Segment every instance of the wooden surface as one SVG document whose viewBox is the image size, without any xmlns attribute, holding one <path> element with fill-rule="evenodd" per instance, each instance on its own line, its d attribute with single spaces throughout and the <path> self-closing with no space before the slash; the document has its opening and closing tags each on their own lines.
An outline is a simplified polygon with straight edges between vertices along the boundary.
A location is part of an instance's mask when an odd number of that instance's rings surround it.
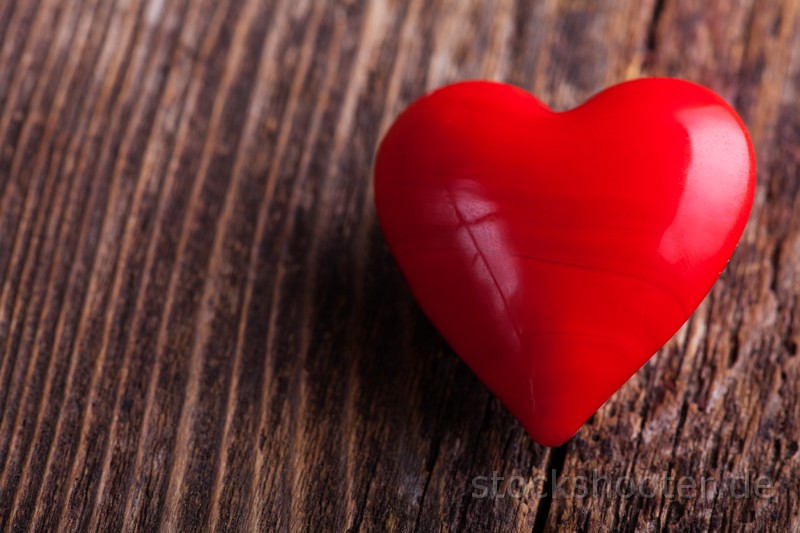
<svg viewBox="0 0 800 533">
<path fill-rule="evenodd" d="M 165 530 L 455 530 L 800 530 L 800 311 L 797 307 L 800 276 L 800 3 L 794 1 L 664 0 L 597 2 L 568 0 L 334 1 L 298 0 L 0 0 L 0 531 Z M 675 75 L 708 85 L 735 106 L 751 130 L 759 165 L 756 203 L 741 244 L 719 282 L 685 327 L 565 445 L 554 450 L 538 446 L 449 349 L 414 303 L 381 238 L 372 203 L 369 169 L 379 136 L 404 105 L 431 88 L 462 78 L 493 78 L 523 86 L 557 109 L 567 109 L 610 84 L 644 75 Z M 573 480 L 593 474 L 676 486 L 681 475 L 730 481 L 747 472 L 770 479 L 768 497 L 737 497 L 729 492 L 620 496 L 614 488 L 587 495 L 549 491 L 553 478 Z M 504 478 L 488 496 L 475 495 L 478 476 Z"/>
</svg>

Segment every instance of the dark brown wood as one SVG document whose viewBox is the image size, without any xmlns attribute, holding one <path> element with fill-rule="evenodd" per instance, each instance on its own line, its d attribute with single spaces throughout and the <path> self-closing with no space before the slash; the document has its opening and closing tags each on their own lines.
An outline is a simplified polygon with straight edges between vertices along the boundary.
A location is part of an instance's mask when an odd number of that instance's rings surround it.
<svg viewBox="0 0 800 533">
<path fill-rule="evenodd" d="M 574 0 L 325 1 L 305 0 L 0 0 L 0 531 L 388 530 L 749 530 L 800 531 L 800 309 L 800 106 L 800 2 L 742 0 L 585 2 Z M 757 150 L 759 182 L 754 210 L 741 244 L 719 282 L 683 329 L 565 445 L 553 450 L 534 444 L 520 426 L 449 349 L 413 301 L 382 240 L 372 205 L 370 169 L 377 140 L 403 106 L 433 87 L 464 78 L 502 79 L 528 89 L 557 109 L 570 108 L 609 84 L 644 75 L 669 75 L 695 80 L 719 92 L 736 107 L 749 127 Z M 677 494 L 682 477 L 714 479 L 708 491 Z M 751 485 L 745 498 L 730 491 L 746 474 Z M 649 488 L 630 495 L 620 480 Z M 756 478 L 769 487 L 755 496 Z"/>
</svg>

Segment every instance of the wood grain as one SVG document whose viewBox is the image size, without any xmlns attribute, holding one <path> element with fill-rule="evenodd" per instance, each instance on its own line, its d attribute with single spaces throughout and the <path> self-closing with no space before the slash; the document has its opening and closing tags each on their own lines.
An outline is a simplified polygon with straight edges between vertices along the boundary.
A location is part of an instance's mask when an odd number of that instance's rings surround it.
<svg viewBox="0 0 800 533">
<path fill-rule="evenodd" d="M 800 531 L 800 310 L 800 106 L 800 2 L 662 0 L 599 2 L 564 0 L 313 1 L 309 0 L 0 0 L 0 531 L 266 531 L 747 530 Z M 518 84 L 558 109 L 567 109 L 614 82 L 646 75 L 680 76 L 710 86 L 736 107 L 751 130 L 759 166 L 756 204 L 743 240 L 721 279 L 684 328 L 565 445 L 553 450 L 536 445 L 445 344 L 415 304 L 383 242 L 372 206 L 370 172 L 375 145 L 398 111 L 425 91 L 458 79 L 489 78 Z M 721 488 L 698 495 L 620 495 L 612 485 L 621 478 L 676 488 L 682 476 L 714 478 Z M 745 474 L 770 480 L 769 497 L 738 497 L 721 487 Z M 557 479 L 574 481 L 596 475 L 609 477 L 604 489 L 588 495 L 550 490 Z M 479 497 L 474 487 L 478 477 L 498 477 L 495 496 Z"/>
</svg>

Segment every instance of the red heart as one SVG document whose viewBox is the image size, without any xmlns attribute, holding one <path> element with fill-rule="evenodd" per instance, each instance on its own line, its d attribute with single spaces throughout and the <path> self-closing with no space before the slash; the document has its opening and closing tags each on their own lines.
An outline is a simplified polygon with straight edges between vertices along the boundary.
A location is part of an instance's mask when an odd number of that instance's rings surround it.
<svg viewBox="0 0 800 533">
<path fill-rule="evenodd" d="M 677 79 L 641 79 L 611 87 L 570 112 L 553 112 L 527 92 L 509 85 L 480 81 L 450 85 L 414 102 L 394 123 L 380 145 L 375 166 L 375 202 L 384 235 L 419 304 L 452 347 L 518 419 L 535 440 L 550 447 L 563 443 L 676 332 L 700 303 L 725 266 L 744 229 L 755 192 L 755 157 L 746 128 L 733 109 L 709 89 Z"/>
</svg>

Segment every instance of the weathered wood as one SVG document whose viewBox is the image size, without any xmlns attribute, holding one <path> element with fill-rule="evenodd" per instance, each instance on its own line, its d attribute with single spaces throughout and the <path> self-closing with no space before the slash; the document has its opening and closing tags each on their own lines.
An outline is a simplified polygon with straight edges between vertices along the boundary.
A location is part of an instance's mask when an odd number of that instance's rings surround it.
<svg viewBox="0 0 800 533">
<path fill-rule="evenodd" d="M 239 0 L 4 0 L 0 7 L 0 530 L 480 530 L 800 530 L 800 382 L 798 288 L 800 284 L 800 107 L 800 4 L 792 2 L 650 0 L 609 2 L 496 0 L 385 1 Z M 377 141 L 401 108 L 428 89 L 459 79 L 488 78 L 515 82 L 558 109 L 570 108 L 609 84 L 644 75 L 673 75 L 701 82 L 728 98 L 750 127 L 759 165 L 757 197 L 750 223 L 728 269 L 687 325 L 565 445 L 555 450 L 538 446 L 449 349 L 414 303 L 381 238 L 372 206 L 370 168 Z M 681 476 L 713 478 L 718 489 L 675 497 Z M 668 486 L 666 493 L 622 495 L 613 487 L 619 480 Z M 751 493 L 741 498 L 724 488 L 747 472 Z M 751 486 L 763 475 L 769 497 L 755 497 Z M 570 489 L 588 479 L 589 495 Z M 591 492 L 593 475 L 609 479 Z"/>
</svg>

